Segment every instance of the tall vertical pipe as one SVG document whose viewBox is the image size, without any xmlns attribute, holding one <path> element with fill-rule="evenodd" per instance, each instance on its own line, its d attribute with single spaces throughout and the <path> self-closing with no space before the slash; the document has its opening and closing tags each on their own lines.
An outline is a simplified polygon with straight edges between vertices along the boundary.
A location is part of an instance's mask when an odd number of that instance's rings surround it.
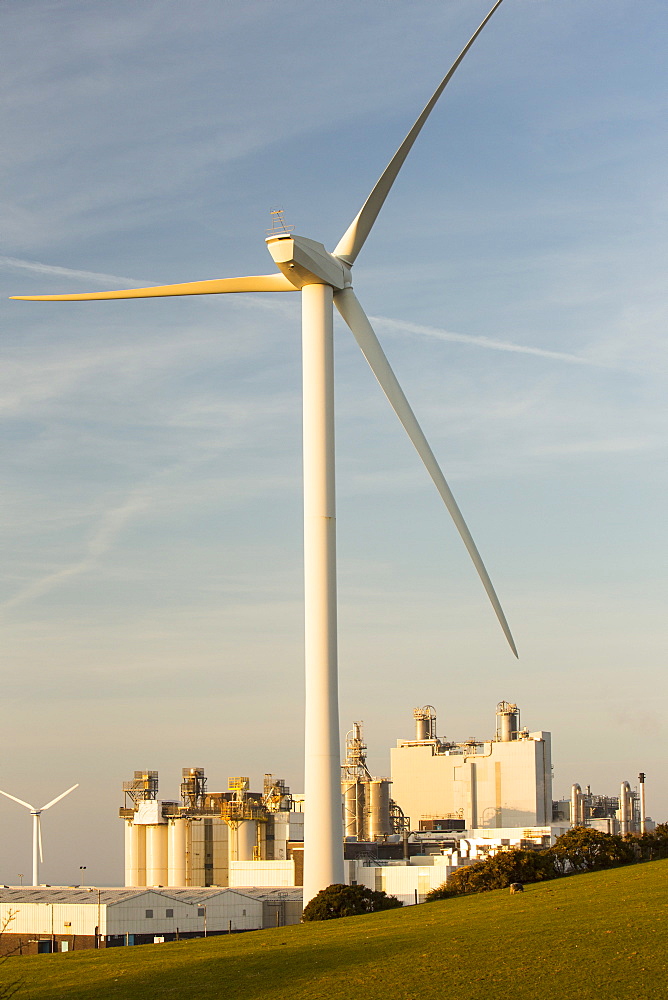
<svg viewBox="0 0 668 1000">
<path fill-rule="evenodd" d="M 343 865 L 338 700 L 335 530 L 333 336 L 332 287 L 322 284 L 308 284 L 302 288 L 304 520 L 305 624 L 305 784 L 304 905 L 329 884 L 345 882 Z"/>
<path fill-rule="evenodd" d="M 620 796 L 620 832 L 623 837 L 630 832 L 631 808 L 631 789 L 628 780 L 621 783 Z"/>
<path fill-rule="evenodd" d="M 642 836 L 646 831 L 646 820 L 645 797 L 645 772 L 640 772 L 638 776 L 640 792 L 640 832 Z"/>
<path fill-rule="evenodd" d="M 570 813 L 571 826 L 576 827 L 584 824 L 582 797 L 582 792 L 581 787 L 578 783 L 574 783 L 571 790 Z"/>
</svg>

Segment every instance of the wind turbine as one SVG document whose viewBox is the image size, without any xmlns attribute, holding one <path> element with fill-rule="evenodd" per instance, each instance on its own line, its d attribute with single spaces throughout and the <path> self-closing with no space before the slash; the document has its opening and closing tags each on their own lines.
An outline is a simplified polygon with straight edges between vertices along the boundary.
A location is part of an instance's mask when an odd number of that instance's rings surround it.
<svg viewBox="0 0 668 1000">
<path fill-rule="evenodd" d="M 13 297 L 28 300 L 62 301 L 140 298 L 221 293 L 302 291 L 305 632 L 305 831 L 304 904 L 328 884 L 343 882 L 336 616 L 333 361 L 333 303 L 346 322 L 439 491 L 479 575 L 513 653 L 518 655 L 506 618 L 473 539 L 431 449 L 390 366 L 369 321 L 353 291 L 351 271 L 399 171 L 436 102 L 481 31 L 503 0 L 497 0 L 450 68 L 332 253 L 322 244 L 286 231 L 271 234 L 265 241 L 278 270 L 273 274 L 208 280 L 136 289 L 91 293 Z"/>
<path fill-rule="evenodd" d="M 0 794 L 24 806 L 29 809 L 33 818 L 33 851 L 32 886 L 39 886 L 39 865 L 43 860 L 42 840 L 41 829 L 41 813 L 58 802 L 79 786 L 78 782 L 42 807 L 38 809 L 23 800 L 4 791 L 0 790 Z"/>
</svg>

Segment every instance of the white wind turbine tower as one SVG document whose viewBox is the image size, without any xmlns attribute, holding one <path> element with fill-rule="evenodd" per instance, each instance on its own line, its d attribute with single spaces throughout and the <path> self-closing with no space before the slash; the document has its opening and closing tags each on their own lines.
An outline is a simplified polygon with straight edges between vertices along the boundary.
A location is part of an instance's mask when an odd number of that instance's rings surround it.
<svg viewBox="0 0 668 1000">
<path fill-rule="evenodd" d="M 403 163 L 436 102 L 472 44 L 503 0 L 496 2 L 446 74 L 333 252 L 328 252 L 322 244 L 288 232 L 272 233 L 266 242 L 279 271 L 268 275 L 216 279 L 138 289 L 93 293 L 14 297 L 32 300 L 88 300 L 138 298 L 217 293 L 302 291 L 305 629 L 305 829 L 304 904 L 322 888 L 344 880 L 342 842 L 336 615 L 333 367 L 333 303 L 349 327 L 372 370 L 423 461 L 451 515 L 479 575 L 514 655 L 518 655 L 506 618 L 474 542 L 431 449 L 384 354 L 380 344 L 352 288 L 351 270 Z"/>
<path fill-rule="evenodd" d="M 29 809 L 33 818 L 33 836 L 32 838 L 33 846 L 32 886 L 37 886 L 40 884 L 39 879 L 39 865 L 43 860 L 42 840 L 41 829 L 41 813 L 54 805 L 79 786 L 77 783 L 39 809 L 19 798 L 1 790 L 0 793 L 10 799 L 24 806 Z"/>
</svg>

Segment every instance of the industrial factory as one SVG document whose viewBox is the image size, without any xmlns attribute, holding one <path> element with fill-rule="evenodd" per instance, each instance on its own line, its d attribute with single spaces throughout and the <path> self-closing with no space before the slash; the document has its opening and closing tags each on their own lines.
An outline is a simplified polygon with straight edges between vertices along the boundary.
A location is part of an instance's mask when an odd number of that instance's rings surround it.
<svg viewBox="0 0 668 1000">
<path fill-rule="evenodd" d="M 229 777 L 226 791 L 209 791 L 203 767 L 187 767 L 182 770 L 178 799 L 159 798 L 159 772 L 143 769 L 123 784 L 124 801 L 119 811 L 125 835 L 125 889 L 92 889 L 42 886 L 0 889 L 0 917 L 12 913 L 12 929 L 3 936 L 2 948 L 19 948 L 23 953 L 125 945 L 247 930 L 298 922 L 301 915 L 304 844 L 304 797 L 292 793 L 284 780 L 265 773 L 262 791 L 252 791 L 248 777 Z M 522 727 L 518 706 L 504 701 L 497 704 L 495 734 L 491 739 L 457 742 L 438 735 L 436 711 L 430 704 L 413 710 L 413 738 L 400 739 L 390 753 L 390 776 L 377 777 L 369 771 L 362 722 L 355 722 L 347 735 L 340 775 L 346 882 L 384 890 L 408 905 L 423 901 L 427 892 L 443 883 L 456 868 L 509 847 L 546 847 L 570 827 L 585 825 L 609 833 L 640 833 L 654 826 L 645 814 L 644 773 L 637 792 L 623 781 L 619 797 L 594 794 L 575 783 L 568 797 L 552 801 L 551 733 Z"/>
<path fill-rule="evenodd" d="M 136 771 L 133 780 L 124 783 L 125 804 L 119 811 L 125 823 L 125 886 L 227 886 L 244 885 L 293 886 L 300 883 L 303 860 L 303 812 L 294 810 L 292 796 L 284 781 L 266 773 L 262 793 L 250 792 L 248 777 L 230 777 L 227 792 L 208 792 L 204 769 L 197 767 L 183 769 L 179 800 L 159 800 L 158 795 L 158 771 Z"/>
</svg>

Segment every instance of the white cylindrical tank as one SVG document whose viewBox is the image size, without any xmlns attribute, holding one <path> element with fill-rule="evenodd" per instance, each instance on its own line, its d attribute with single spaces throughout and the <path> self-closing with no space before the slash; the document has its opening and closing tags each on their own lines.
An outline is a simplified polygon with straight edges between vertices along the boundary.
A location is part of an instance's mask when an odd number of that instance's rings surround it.
<svg viewBox="0 0 668 1000">
<path fill-rule="evenodd" d="M 169 821 L 168 826 L 168 863 L 167 886 L 186 886 L 186 847 L 187 819 L 180 817 Z"/>
<path fill-rule="evenodd" d="M 163 886 L 167 883 L 168 844 L 167 846 L 168 835 L 167 824 L 146 825 L 146 885 Z"/>
<path fill-rule="evenodd" d="M 389 802 L 390 804 L 390 783 L 388 779 L 374 779 L 368 783 L 369 798 L 368 809 L 368 834 L 369 840 L 374 840 L 388 836 L 391 832 Z"/>
<path fill-rule="evenodd" d="M 235 822 L 229 829 L 229 838 L 228 843 L 229 861 L 246 861 L 253 860 L 254 852 L 257 842 L 257 822 L 254 820 L 246 820 L 239 822 Z"/>
<path fill-rule="evenodd" d="M 257 841 L 257 824 L 255 820 L 247 820 L 239 825 L 237 832 L 237 859 L 240 861 L 246 861 L 253 860 L 254 851 Z"/>
<path fill-rule="evenodd" d="M 570 821 L 573 828 L 584 824 L 583 811 L 583 799 L 581 787 L 578 783 L 574 783 L 571 790 L 570 809 Z"/>
<path fill-rule="evenodd" d="M 631 789 L 628 780 L 621 783 L 620 794 L 620 833 L 623 836 L 630 832 L 631 828 L 632 808 Z"/>
<path fill-rule="evenodd" d="M 125 834 L 125 886 L 146 886 L 146 840 L 145 835 L 146 827 L 141 824 L 134 824 L 131 820 L 126 823 Z"/>
</svg>

